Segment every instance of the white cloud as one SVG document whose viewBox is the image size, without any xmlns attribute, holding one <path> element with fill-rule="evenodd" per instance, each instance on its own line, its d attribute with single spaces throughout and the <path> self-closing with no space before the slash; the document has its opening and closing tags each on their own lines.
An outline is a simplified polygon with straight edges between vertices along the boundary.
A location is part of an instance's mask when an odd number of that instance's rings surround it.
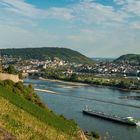
<svg viewBox="0 0 140 140">
<path fill-rule="evenodd" d="M 32 31 L 33 30 L 24 29 L 20 27 L 8 25 L 0 24 L 0 31 L 1 29 L 0 35 L 1 39 L 0 40 L 0 48 L 11 48 L 28 47 L 40 47 L 55 46 L 56 41 L 58 40 L 58 36 L 56 36 L 53 34 L 52 34 L 46 30 L 40 29 L 35 29 Z"/>
<path fill-rule="evenodd" d="M 115 3 L 122 6 L 123 11 L 130 14 L 135 14 L 135 15 L 140 17 L 140 0 L 114 0 Z"/>
<path fill-rule="evenodd" d="M 29 4 L 23 0 L 1 0 L 0 5 L 4 6 L 2 7 L 4 8 L 0 8 L 0 12 L 7 12 L 20 15 L 25 16 L 32 18 L 38 19 L 42 18 L 45 19 L 49 19 L 54 18 L 52 19 L 67 20 L 73 20 L 71 19 L 82 21 L 82 22 L 92 24 L 92 23 L 101 24 L 105 24 L 109 25 L 109 23 L 114 23 L 114 24 L 118 23 L 122 23 L 127 22 L 127 19 L 131 16 L 132 18 L 132 15 L 128 13 L 131 13 L 135 14 L 135 15 L 140 17 L 140 1 L 138 0 L 115 0 L 113 1 L 117 4 L 121 4 L 122 6 L 122 8 L 117 10 L 112 6 L 105 6 L 99 3 L 95 2 L 93 1 L 95 0 L 81 0 L 81 2 L 77 3 L 78 4 L 68 6 L 64 8 L 64 7 L 59 8 L 55 7 L 50 8 L 45 10 L 41 9 L 38 8 L 30 4 Z"/>
<path fill-rule="evenodd" d="M 75 12 L 80 19 L 81 20 L 82 20 L 88 23 L 107 24 L 106 23 L 118 22 L 119 23 L 124 21 L 124 20 L 127 16 L 126 14 L 121 11 L 117 11 L 111 6 L 105 6 L 101 4 L 92 2 L 84 2 L 80 3 L 81 4 L 75 6 L 74 9 Z"/>
<path fill-rule="evenodd" d="M 109 21 L 108 22 L 113 21 L 118 22 L 122 22 L 126 15 L 121 12 L 116 12 L 112 6 L 105 6 L 101 4 L 93 2 L 94 1 L 89 0 L 85 0 L 77 4 L 73 5 L 63 8 L 64 7 L 60 8 L 53 7 L 46 10 L 39 9 L 36 7 L 32 5 L 27 3 L 23 0 L 1 0 L 1 5 L 5 5 L 3 9 L 1 9 L 0 10 L 6 10 L 13 13 L 29 17 L 34 18 L 52 18 L 70 20 L 74 18 L 80 18 L 80 20 L 84 20 L 84 18 L 86 22 L 100 22 L 98 23 L 105 22 Z"/>
<path fill-rule="evenodd" d="M 125 5 L 124 6 L 124 10 L 127 12 L 131 12 L 129 13 L 135 14 L 135 15 L 140 17 L 140 1 L 138 0 L 127 0 L 127 4 Z"/>
<path fill-rule="evenodd" d="M 39 13 L 40 12 L 39 9 L 36 8 L 30 4 L 27 3 L 23 0 L 1 0 L 1 3 L 4 4 L 5 4 L 5 9 L 10 12 L 12 12 L 23 15 L 23 16 L 27 16 L 31 17 Z"/>
<path fill-rule="evenodd" d="M 121 49 L 123 53 L 131 51 L 139 51 L 139 46 L 140 42 L 137 36 L 140 36 L 140 33 L 135 34 L 134 29 L 140 29 L 140 22 L 138 17 L 140 17 L 140 1 L 134 0 L 113 0 L 118 5 L 118 8 L 111 6 L 106 6 L 93 0 L 79 0 L 80 2 L 75 4 L 64 7 L 54 7 L 47 9 L 40 9 L 32 5 L 25 2 L 25 0 L 0 0 L 0 35 L 1 39 L 0 41 L 1 47 L 30 47 L 51 46 L 55 46 L 70 47 L 77 50 L 81 51 L 86 54 L 91 56 L 104 55 L 109 55 L 113 56 L 115 54 L 119 55 L 121 53 L 120 51 Z M 53 18 L 56 23 L 49 28 L 49 26 L 45 25 L 42 26 L 42 21 L 44 25 L 48 21 L 54 23 Z M 58 20 L 59 24 L 57 25 Z M 133 18 L 133 20 L 130 19 Z"/>
<path fill-rule="evenodd" d="M 114 2 L 118 5 L 122 5 L 126 4 L 126 0 L 114 0 Z"/>
<path fill-rule="evenodd" d="M 71 11 L 69 8 L 58 8 L 54 7 L 46 10 L 40 9 L 32 5 L 25 2 L 25 0 L 1 0 L 0 5 L 4 6 L 3 7 L 0 11 L 9 11 L 9 13 L 17 14 L 20 15 L 32 18 L 45 18 L 43 19 L 47 18 L 51 18 L 62 19 L 68 20 L 73 18 L 73 14 L 72 16 Z"/>
<path fill-rule="evenodd" d="M 42 13 L 43 16 L 45 17 L 58 19 L 62 19 L 69 20 L 74 18 L 75 17 L 71 14 L 72 12 L 72 10 L 68 8 L 51 8 L 45 12 L 44 13 L 44 14 L 43 15 L 43 10 Z"/>
<path fill-rule="evenodd" d="M 84 45 L 88 44 L 92 44 L 98 41 L 98 40 L 102 40 L 104 38 L 105 34 L 105 32 L 101 30 L 96 30 L 98 29 L 91 30 L 87 28 L 83 29 L 81 29 L 79 33 L 79 34 L 74 35 L 70 35 L 65 38 L 68 39 L 73 42 L 75 42 L 75 44 L 79 43 L 82 44 L 86 44 Z"/>
<path fill-rule="evenodd" d="M 140 31 L 140 22 L 136 22 L 131 24 L 130 23 L 130 28 L 135 29 L 139 29 Z"/>
</svg>

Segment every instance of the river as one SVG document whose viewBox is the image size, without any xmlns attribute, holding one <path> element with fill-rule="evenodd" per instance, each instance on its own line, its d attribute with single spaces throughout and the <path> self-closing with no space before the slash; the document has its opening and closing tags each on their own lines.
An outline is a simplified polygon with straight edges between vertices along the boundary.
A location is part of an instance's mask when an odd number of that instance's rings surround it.
<svg viewBox="0 0 140 140">
<path fill-rule="evenodd" d="M 105 88 L 94 87 L 89 85 L 81 85 L 79 86 L 75 84 L 71 84 L 44 80 L 39 80 L 25 79 L 24 83 L 29 84 L 27 83 L 32 83 L 34 87 L 38 89 L 42 89 L 44 91 L 36 91 L 36 92 L 42 100 L 42 101 L 48 105 L 50 109 L 58 113 L 59 114 L 63 114 L 66 118 L 75 120 L 79 126 L 85 130 L 90 131 L 95 131 L 99 133 L 103 138 L 107 136 L 107 139 L 118 140 L 139 140 L 140 138 L 140 126 L 135 127 L 119 124 L 102 119 L 84 115 L 82 114 L 82 110 L 85 105 L 89 105 L 91 109 L 94 109 L 98 111 L 102 111 L 106 113 L 117 115 L 123 117 L 132 116 L 137 119 L 140 120 L 140 101 L 138 100 L 134 100 L 122 99 L 119 97 L 128 96 L 136 96 L 140 95 L 140 93 L 130 92 L 124 92 L 122 91 Z M 46 91 L 51 91 L 55 93 L 57 94 L 52 94 Z"/>
</svg>

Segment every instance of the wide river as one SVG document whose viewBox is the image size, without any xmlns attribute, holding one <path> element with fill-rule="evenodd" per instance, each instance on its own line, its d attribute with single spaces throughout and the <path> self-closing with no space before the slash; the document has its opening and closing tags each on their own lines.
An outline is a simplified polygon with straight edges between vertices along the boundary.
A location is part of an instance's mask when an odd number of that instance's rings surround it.
<svg viewBox="0 0 140 140">
<path fill-rule="evenodd" d="M 25 84 L 32 83 L 34 87 L 34 88 L 41 89 L 45 90 L 43 91 L 37 91 L 35 92 L 39 95 L 43 102 L 47 104 L 51 110 L 55 111 L 59 114 L 63 114 L 66 118 L 75 120 L 79 126 L 85 130 L 90 131 L 95 131 L 102 135 L 103 138 L 107 137 L 107 139 L 118 140 L 140 140 L 140 126 L 135 127 L 119 124 L 106 120 L 89 116 L 82 114 L 82 110 L 85 105 L 87 105 L 92 109 L 119 116 L 123 117 L 132 116 L 137 119 L 140 120 L 140 100 L 132 100 L 122 99 L 119 97 L 128 96 L 136 96 L 140 95 L 140 93 L 130 92 L 124 92 L 107 88 L 103 88 L 95 87 L 87 85 L 80 85 L 69 83 L 53 81 L 41 80 L 37 80 L 25 79 Z M 57 94 L 52 94 L 52 92 L 50 91 L 52 91 Z"/>
</svg>

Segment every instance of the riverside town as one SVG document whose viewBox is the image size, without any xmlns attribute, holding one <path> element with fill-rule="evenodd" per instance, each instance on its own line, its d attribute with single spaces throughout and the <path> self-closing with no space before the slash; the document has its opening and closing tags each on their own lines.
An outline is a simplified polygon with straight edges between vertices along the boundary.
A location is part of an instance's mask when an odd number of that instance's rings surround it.
<svg viewBox="0 0 140 140">
<path fill-rule="evenodd" d="M 140 140 L 140 0 L 0 0 L 0 140 Z"/>
</svg>

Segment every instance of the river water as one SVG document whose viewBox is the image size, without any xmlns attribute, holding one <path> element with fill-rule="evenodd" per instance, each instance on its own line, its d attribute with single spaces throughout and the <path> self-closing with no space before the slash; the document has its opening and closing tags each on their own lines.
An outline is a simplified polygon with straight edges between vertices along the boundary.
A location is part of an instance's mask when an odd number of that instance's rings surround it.
<svg viewBox="0 0 140 140">
<path fill-rule="evenodd" d="M 53 94 L 45 92 L 35 91 L 39 95 L 43 102 L 47 104 L 51 110 L 55 111 L 59 114 L 63 114 L 66 118 L 75 120 L 79 126 L 85 130 L 90 131 L 95 131 L 99 133 L 103 138 L 107 137 L 107 139 L 118 140 L 140 140 L 140 126 L 135 127 L 119 124 L 106 120 L 89 116 L 82 114 L 82 110 L 85 105 L 87 105 L 92 109 L 99 111 L 105 112 L 105 113 L 117 115 L 123 117 L 132 116 L 137 119 L 140 120 L 140 101 L 138 100 L 134 100 L 120 99 L 120 97 L 127 96 L 136 96 L 140 95 L 140 93 L 130 92 L 125 92 L 117 90 L 115 90 L 107 88 L 103 88 L 95 87 L 87 85 L 75 86 L 75 84 L 71 84 L 41 80 L 37 80 L 25 79 L 25 83 L 28 84 L 28 83 L 32 83 L 35 88 L 46 90 L 49 90 L 57 93 L 58 94 Z"/>
</svg>

